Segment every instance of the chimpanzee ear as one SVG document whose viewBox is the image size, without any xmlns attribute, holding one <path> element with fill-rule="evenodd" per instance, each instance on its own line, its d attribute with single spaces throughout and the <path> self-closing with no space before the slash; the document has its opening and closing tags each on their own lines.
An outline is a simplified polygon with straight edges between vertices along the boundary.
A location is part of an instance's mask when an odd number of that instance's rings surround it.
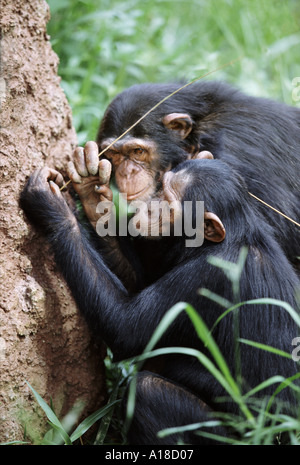
<svg viewBox="0 0 300 465">
<path fill-rule="evenodd" d="M 179 134 L 182 139 L 184 139 L 189 135 L 192 130 L 192 126 L 193 122 L 191 118 L 188 114 L 180 113 L 172 113 L 163 117 L 162 121 L 166 128 L 171 129 L 175 131 Z"/>
<path fill-rule="evenodd" d="M 204 215 L 204 238 L 213 242 L 221 242 L 224 240 L 226 233 L 225 229 L 221 221 L 218 216 L 211 212 L 205 212 Z"/>
</svg>

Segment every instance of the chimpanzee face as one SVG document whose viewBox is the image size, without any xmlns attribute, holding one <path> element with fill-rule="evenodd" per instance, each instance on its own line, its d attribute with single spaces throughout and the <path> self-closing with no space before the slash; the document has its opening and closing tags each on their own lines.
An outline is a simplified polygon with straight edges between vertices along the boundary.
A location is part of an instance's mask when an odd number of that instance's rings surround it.
<svg viewBox="0 0 300 465">
<path fill-rule="evenodd" d="M 148 202 L 148 207 L 139 210 L 138 217 L 139 230 L 142 231 L 142 235 L 152 239 L 155 230 L 154 239 L 165 235 L 166 231 L 172 234 L 174 233 L 175 223 L 182 222 L 184 217 L 184 224 L 193 224 L 194 220 L 195 209 L 197 201 L 204 201 L 203 194 L 205 190 L 209 196 L 210 183 L 208 180 L 208 186 L 205 185 L 205 172 L 202 177 L 201 172 L 203 167 L 202 160 L 185 161 L 174 170 L 166 172 L 163 177 L 162 189 L 156 199 L 150 199 Z M 224 226 L 219 217 L 214 212 L 205 210 L 203 219 L 204 229 L 204 238 L 213 242 L 222 242 L 226 234 Z M 192 208 L 186 208 L 186 191 L 195 192 L 191 199 L 190 194 L 188 203 L 192 202 Z M 214 160 L 210 168 L 210 174 L 213 175 L 214 167 L 213 168 Z M 207 175 L 207 165 L 205 162 L 206 172 Z"/>
<path fill-rule="evenodd" d="M 184 151 L 177 145 L 188 136 L 192 129 L 192 120 L 188 114 L 176 113 L 167 114 L 157 122 L 157 132 L 154 128 L 149 135 L 147 129 L 147 124 L 144 129 L 139 128 L 138 137 L 133 135 L 127 135 L 114 143 L 115 137 L 106 137 L 98 142 L 101 152 L 113 143 L 114 144 L 105 151 L 105 157 L 111 161 L 117 186 L 120 192 L 127 194 L 127 198 L 129 201 L 137 199 L 142 200 L 147 200 L 155 195 L 160 188 L 164 173 L 181 161 L 195 157 L 200 158 L 197 148 L 193 147 L 188 150 Z M 108 125 L 108 116 L 104 120 L 104 126 Z M 162 135 L 162 128 L 168 132 Z M 203 158 L 208 157 L 205 154 Z"/>
<path fill-rule="evenodd" d="M 192 118 L 188 113 L 177 111 L 178 104 L 174 101 L 171 107 L 163 105 L 149 114 L 137 124 L 134 124 L 142 118 L 162 98 L 169 94 L 169 86 L 162 88 L 156 86 L 144 87 L 137 86 L 122 93 L 114 99 L 107 109 L 100 127 L 97 140 L 101 152 L 110 146 L 103 155 L 111 161 L 116 183 L 121 193 L 127 194 L 127 200 L 147 200 L 154 196 L 161 187 L 164 173 L 183 161 L 191 157 L 198 151 L 197 147 L 184 142 L 192 132 L 193 126 Z M 113 143 L 117 139 L 127 130 L 127 134 Z"/>
<path fill-rule="evenodd" d="M 117 142 L 105 152 L 105 156 L 111 161 L 113 167 L 115 178 L 119 191 L 126 194 L 129 201 L 136 199 L 145 200 L 153 196 L 156 190 L 156 177 L 158 166 L 158 159 L 157 148 L 155 142 L 140 138 L 126 136 Z M 111 139 L 105 139 L 101 144 L 100 150 L 104 149 L 114 141 Z"/>
</svg>

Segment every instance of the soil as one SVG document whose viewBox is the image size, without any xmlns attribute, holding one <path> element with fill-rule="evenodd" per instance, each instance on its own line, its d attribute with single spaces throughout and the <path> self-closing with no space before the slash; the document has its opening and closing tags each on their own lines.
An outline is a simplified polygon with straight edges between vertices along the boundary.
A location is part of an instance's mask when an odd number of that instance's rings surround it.
<svg viewBox="0 0 300 465">
<path fill-rule="evenodd" d="M 50 398 L 60 419 L 79 400 L 85 401 L 86 407 L 83 416 L 93 412 L 103 404 L 105 394 L 103 362 L 104 347 L 95 343 L 78 311 L 67 287 L 57 269 L 44 238 L 30 227 L 18 205 L 19 194 L 28 176 L 36 169 L 46 165 L 63 171 L 77 143 L 70 108 L 61 87 L 58 73 L 58 58 L 52 49 L 46 30 L 46 24 L 50 17 L 48 4 L 43 0 L 1 0 L 1 66 L 0 89 L 1 113 L 0 146 L 0 368 L 0 442 L 22 440 L 26 429 L 27 437 L 36 444 L 47 428 L 44 413 L 35 401 L 26 381 L 50 404 Z"/>
</svg>

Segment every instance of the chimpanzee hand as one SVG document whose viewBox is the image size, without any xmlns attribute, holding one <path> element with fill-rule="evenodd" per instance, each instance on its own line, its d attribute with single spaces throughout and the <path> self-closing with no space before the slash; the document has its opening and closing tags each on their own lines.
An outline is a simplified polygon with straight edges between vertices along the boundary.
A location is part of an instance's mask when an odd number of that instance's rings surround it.
<svg viewBox="0 0 300 465">
<path fill-rule="evenodd" d="M 20 205 L 26 214 L 31 223 L 47 232 L 47 230 L 52 230 L 56 225 L 70 221 L 75 224 L 76 220 L 75 217 L 69 208 L 59 188 L 65 183 L 62 176 L 57 170 L 45 167 L 34 172 L 30 177 L 20 197 Z"/>
<path fill-rule="evenodd" d="M 99 202 L 107 200 L 112 201 L 113 195 L 109 185 L 111 173 L 111 163 L 105 159 L 99 161 L 98 151 L 98 147 L 96 143 L 92 141 L 86 143 L 84 148 L 80 147 L 77 147 L 74 152 L 74 162 L 69 162 L 67 170 L 75 190 L 79 196 L 86 214 L 93 227 L 96 228 L 96 224 L 101 215 L 95 211 Z"/>
</svg>

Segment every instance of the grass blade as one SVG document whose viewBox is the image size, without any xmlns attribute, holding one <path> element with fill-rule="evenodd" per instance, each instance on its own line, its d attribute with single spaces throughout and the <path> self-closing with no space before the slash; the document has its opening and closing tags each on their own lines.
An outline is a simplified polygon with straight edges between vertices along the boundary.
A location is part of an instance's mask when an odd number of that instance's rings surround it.
<svg viewBox="0 0 300 465">
<path fill-rule="evenodd" d="M 69 436 L 65 430 L 61 427 L 57 425 L 57 424 L 50 421 L 49 422 L 49 423 L 53 429 L 54 430 L 58 432 L 59 434 L 63 439 L 66 445 L 72 445 L 72 442 Z M 53 445 L 59 445 L 60 443 L 60 441 L 51 441 L 50 444 Z M 48 440 L 42 442 L 43 445 L 46 445 L 46 441 L 48 445 L 50 443 L 47 441 Z"/>
<path fill-rule="evenodd" d="M 69 436 L 65 430 L 64 429 L 61 423 L 53 411 L 37 392 L 35 390 L 27 381 L 25 381 L 33 393 L 37 401 L 40 406 L 44 411 L 51 425 L 63 438 L 65 442 L 65 443 L 70 445 L 72 442 Z"/>
<path fill-rule="evenodd" d="M 247 345 L 266 351 L 273 353 L 277 355 L 291 359 L 293 359 L 292 358 L 291 354 L 281 350 L 262 343 L 260 343 L 253 341 L 241 338 L 240 337 L 239 341 Z"/>
<path fill-rule="evenodd" d="M 72 434 L 71 437 L 71 441 L 73 442 L 83 435 L 94 423 L 106 415 L 114 406 L 115 405 L 121 401 L 119 400 L 115 400 L 104 407 L 98 410 L 85 419 L 76 429 Z"/>
</svg>

